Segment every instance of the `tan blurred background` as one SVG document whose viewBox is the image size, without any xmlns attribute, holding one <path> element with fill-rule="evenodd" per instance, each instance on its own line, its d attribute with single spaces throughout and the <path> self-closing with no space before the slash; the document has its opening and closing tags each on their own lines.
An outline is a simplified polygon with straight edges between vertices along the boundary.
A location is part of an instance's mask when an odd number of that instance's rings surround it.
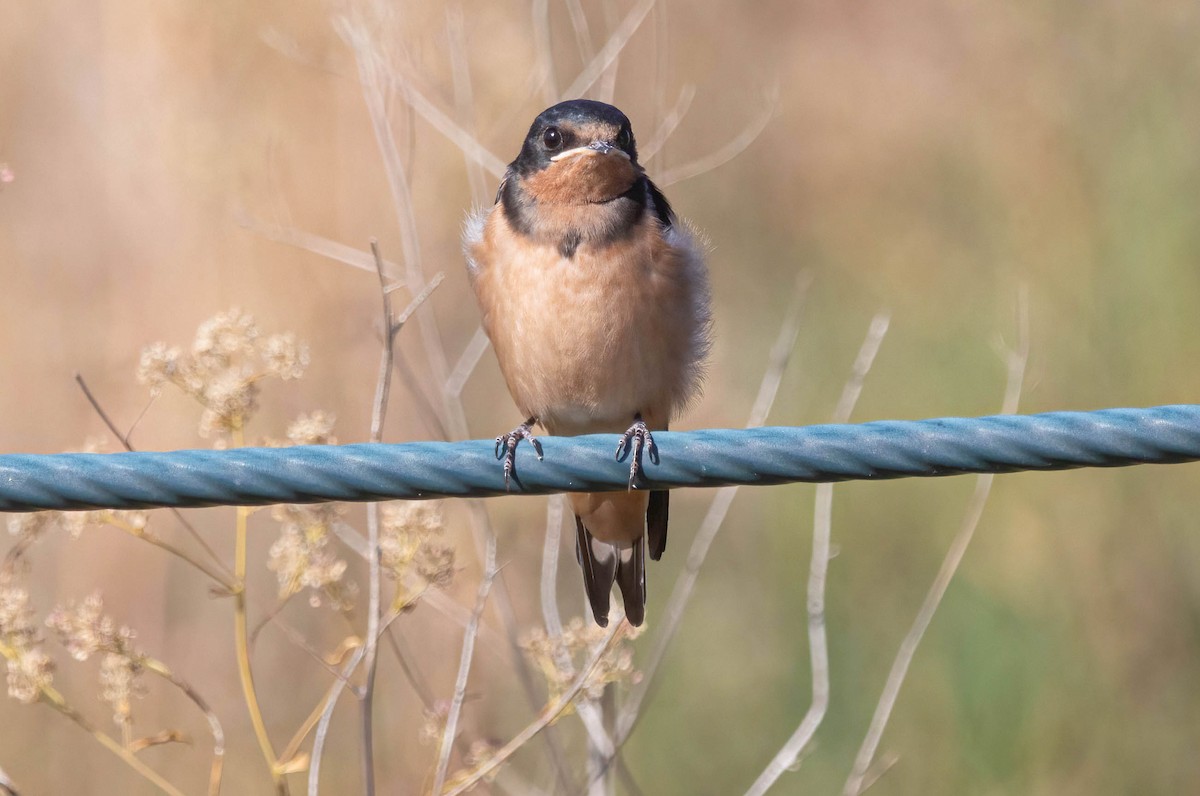
<svg viewBox="0 0 1200 796">
<path fill-rule="evenodd" d="M 717 339 L 706 396 L 682 428 L 744 424 L 799 270 L 813 273 L 797 349 L 769 423 L 827 421 L 872 315 L 889 308 L 893 318 L 855 420 L 987 414 L 999 409 L 1006 374 L 996 342 L 1016 343 L 1018 293 L 1029 289 L 1031 354 L 1022 412 L 1195 402 L 1200 392 L 1200 7 L 1189 0 L 1107 0 L 1095 3 L 659 2 L 590 96 L 612 95 L 645 143 L 689 85 L 696 91 L 688 113 L 648 169 L 652 177 L 675 173 L 737 138 L 775 107 L 761 135 L 734 159 L 666 189 L 676 209 L 711 236 Z M 291 330 L 311 344 L 312 365 L 303 381 L 268 385 L 250 437 L 278 436 L 295 415 L 318 407 L 335 413 L 340 442 L 366 439 L 379 347 L 375 276 L 269 239 L 237 222 L 290 226 L 361 249 L 375 236 L 389 260 L 403 260 L 401 232 L 351 53 L 331 21 L 351 8 L 323 2 L 45 2 L 0 9 L 0 159 L 14 175 L 0 193 L 0 451 L 57 452 L 106 433 L 71 378 L 80 371 L 120 425 L 131 425 L 148 400 L 133 374 L 142 346 L 158 339 L 186 346 L 199 322 L 235 304 L 254 314 L 265 332 Z M 915 661 L 880 750 L 897 761 L 874 788 L 881 793 L 1164 793 L 1200 788 L 1200 466 L 1001 476 L 974 543 Z M 811 532 L 812 486 L 742 490 L 713 548 L 652 702 L 625 753 L 642 793 L 741 793 L 795 728 L 810 699 L 804 592 Z M 895 651 L 960 521 L 973 479 L 838 486 L 828 608 L 833 699 L 815 748 L 777 791 L 835 793 L 845 779 Z M 541 53 L 529 3 L 415 2 L 362 12 L 406 79 L 507 163 L 530 122 L 635 6 L 584 2 L 588 32 L 581 42 L 565 5 L 549 3 L 553 77 L 537 83 Z M 55 533 L 34 548 L 30 588 L 39 611 L 102 588 L 109 609 L 213 702 L 231 738 L 225 793 L 269 791 L 236 681 L 230 610 L 193 571 L 110 529 L 92 529 L 76 541 Z M 452 362 L 478 327 L 457 241 L 464 211 L 495 190 L 496 178 L 470 177 L 461 151 L 393 95 L 391 126 L 410 173 L 423 269 L 447 275 L 431 301 Z M 93 740 L 46 708 L 0 700 L 0 764 L 29 794 L 153 792 Z M 382 657 L 378 703 L 381 792 L 409 793 L 426 783 L 435 747 L 418 742 L 421 707 L 390 657 Z M 253 657 L 271 732 L 281 746 L 328 686 L 328 674 L 268 627 Z M 545 499 L 489 500 L 519 625 L 535 627 Z M 156 686 L 135 708 L 139 731 L 185 728 L 196 745 L 149 750 L 143 757 L 187 792 L 202 792 L 209 755 L 203 722 L 183 699 Z M 506 652 L 479 653 L 463 718 L 469 733 L 503 742 L 531 718 Z M 439 698 L 451 696 L 462 631 L 422 607 L 398 625 Z M 650 576 L 649 641 L 711 495 L 697 490 L 674 498 L 671 546 Z M 463 392 L 471 436 L 491 437 L 518 421 L 489 351 Z M 132 439 L 151 450 L 199 446 L 196 406 L 171 392 L 151 406 Z M 331 793 L 360 787 L 351 699 L 340 711 L 324 766 Z M 262 515 L 251 526 L 251 621 L 273 606 L 275 584 L 263 561 L 278 528 Z M 62 657 L 58 684 L 101 726 L 111 726 L 86 668 Z M 452 509 L 462 569 L 450 596 L 469 607 L 480 575 L 463 510 Z M 399 383 L 384 438 L 390 442 L 434 437 Z M 333 615 L 296 601 L 286 615 L 327 651 L 345 634 Z M 219 551 L 232 550 L 232 510 L 208 509 L 191 517 Z M 582 606 L 574 556 L 564 547 L 558 581 L 566 615 Z M 458 17 L 473 97 L 457 106 L 452 68 Z M 544 751 L 535 746 L 510 764 L 532 783 L 548 786 Z M 573 717 L 559 724 L 582 771 L 581 737 Z M 399 336 L 410 359 L 422 362 L 418 331 Z M 169 535 L 179 530 L 166 514 L 153 520 Z"/>
</svg>

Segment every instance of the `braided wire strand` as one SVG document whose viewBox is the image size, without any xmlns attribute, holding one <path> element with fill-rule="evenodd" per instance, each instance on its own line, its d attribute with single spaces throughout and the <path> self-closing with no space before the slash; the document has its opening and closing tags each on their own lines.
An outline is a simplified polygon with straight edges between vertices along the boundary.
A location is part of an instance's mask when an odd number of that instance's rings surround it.
<svg viewBox="0 0 1200 796">
<path fill-rule="evenodd" d="M 526 444 L 519 447 L 514 481 L 507 492 L 492 441 L 428 442 L 98 454 L 0 454 L 0 511 L 173 507 L 468 497 L 627 489 L 628 463 L 613 459 L 617 434 L 574 437 L 540 437 L 546 456 L 540 462 Z M 643 460 L 644 488 L 769 484 L 919 477 L 1200 461 L 1200 404 L 1148 408 L 906 421 L 880 421 L 857 424 L 655 433 L 661 463 Z"/>
</svg>

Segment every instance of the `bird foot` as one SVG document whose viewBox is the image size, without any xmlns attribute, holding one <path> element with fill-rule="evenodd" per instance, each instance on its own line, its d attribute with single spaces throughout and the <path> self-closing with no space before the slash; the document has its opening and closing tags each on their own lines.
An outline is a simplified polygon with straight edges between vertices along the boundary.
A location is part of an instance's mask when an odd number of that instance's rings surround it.
<svg viewBox="0 0 1200 796">
<path fill-rule="evenodd" d="M 631 458 L 628 488 L 633 490 L 641 472 L 641 466 L 643 451 L 648 455 L 651 462 L 657 465 L 659 461 L 657 446 L 649 429 L 643 420 L 640 414 L 635 415 L 635 421 L 623 434 L 617 448 L 615 457 L 617 461 L 622 461 L 627 457 Z"/>
<path fill-rule="evenodd" d="M 518 444 L 523 439 L 527 439 L 533 447 L 539 460 L 543 460 L 543 450 L 540 442 L 533 433 L 533 427 L 537 421 L 537 417 L 531 417 L 517 427 L 512 431 L 497 437 L 495 441 L 495 458 L 503 460 L 503 472 L 506 491 L 510 490 L 510 479 L 519 481 L 515 471 L 515 455 Z"/>
</svg>

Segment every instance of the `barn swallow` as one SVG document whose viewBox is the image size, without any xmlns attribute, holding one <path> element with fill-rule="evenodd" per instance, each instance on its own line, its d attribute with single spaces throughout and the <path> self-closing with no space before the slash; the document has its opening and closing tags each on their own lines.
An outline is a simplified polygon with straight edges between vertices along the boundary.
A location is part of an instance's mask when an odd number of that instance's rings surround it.
<svg viewBox="0 0 1200 796">
<path fill-rule="evenodd" d="M 629 622 L 641 625 L 646 607 L 645 554 L 658 561 L 666 545 L 669 492 L 636 490 L 643 453 L 657 462 L 652 430 L 666 430 L 671 419 L 698 396 L 710 342 L 709 288 L 702 244 L 692 229 L 681 223 L 640 164 L 629 119 L 617 107 L 580 98 L 558 104 L 538 115 L 501 181 L 493 207 L 472 213 L 464 228 L 464 246 L 471 283 L 509 391 L 526 421 L 496 440 L 497 458 L 502 458 L 506 485 L 512 476 L 518 442 L 527 438 L 541 459 L 542 449 L 532 431 L 537 423 L 554 435 L 620 433 L 617 458 L 630 457 L 629 491 L 614 493 L 571 493 L 577 533 L 577 553 L 594 619 L 606 627 L 612 586 L 619 586 Z"/>
</svg>

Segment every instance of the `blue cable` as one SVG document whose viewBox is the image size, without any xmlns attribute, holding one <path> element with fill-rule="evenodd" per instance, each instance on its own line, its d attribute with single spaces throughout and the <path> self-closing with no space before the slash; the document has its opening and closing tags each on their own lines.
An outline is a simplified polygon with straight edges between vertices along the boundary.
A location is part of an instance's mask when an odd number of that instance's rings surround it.
<svg viewBox="0 0 1200 796">
<path fill-rule="evenodd" d="M 1200 460 L 1200 404 L 1146 408 L 870 423 L 656 433 L 661 464 L 643 461 L 644 488 L 774 484 L 1120 466 Z M 0 455 L 0 511 L 173 507 L 494 496 L 507 494 L 492 440 L 465 441 L 98 454 Z M 540 494 L 568 491 L 625 490 L 629 463 L 613 460 L 618 434 L 575 437 L 541 437 L 546 458 L 539 462 L 527 442 L 519 447 L 511 494 Z"/>
</svg>

